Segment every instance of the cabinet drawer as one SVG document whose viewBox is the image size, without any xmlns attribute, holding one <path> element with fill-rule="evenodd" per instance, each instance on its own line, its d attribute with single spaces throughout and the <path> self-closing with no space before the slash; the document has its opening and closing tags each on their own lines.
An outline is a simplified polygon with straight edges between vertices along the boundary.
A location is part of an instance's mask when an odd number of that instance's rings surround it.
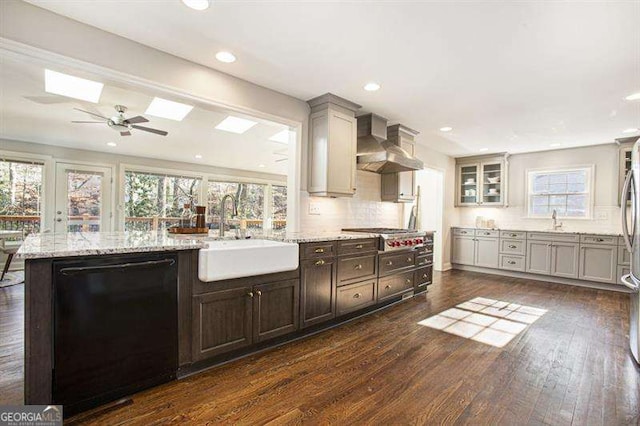
<svg viewBox="0 0 640 426">
<path fill-rule="evenodd" d="M 300 253 L 301 259 L 305 259 L 326 256 L 335 256 L 337 251 L 336 248 L 336 242 L 319 242 L 317 243 L 306 243 L 300 244 Z"/>
<path fill-rule="evenodd" d="M 422 256 L 433 253 L 433 245 L 431 244 L 420 247 L 419 247 L 415 249 L 416 256 Z"/>
<path fill-rule="evenodd" d="M 626 248 L 626 246 L 618 246 L 618 258 L 617 263 L 620 265 L 630 265 L 630 257 L 631 257 L 629 252 Z"/>
<path fill-rule="evenodd" d="M 427 245 L 433 245 L 434 241 L 434 235 L 432 234 L 427 234 L 424 239 L 424 244 Z"/>
<path fill-rule="evenodd" d="M 527 232 L 527 239 L 530 240 L 555 241 L 560 242 L 579 242 L 579 234 L 564 233 L 558 232 L 554 233 L 532 232 Z"/>
<path fill-rule="evenodd" d="M 500 238 L 522 240 L 526 239 L 526 232 L 524 231 L 513 231 L 504 230 L 500 231 Z"/>
<path fill-rule="evenodd" d="M 580 235 L 580 243 L 593 244 L 613 245 L 617 245 L 618 236 L 612 236 L 590 235 Z"/>
<path fill-rule="evenodd" d="M 416 267 L 421 267 L 434 264 L 433 263 L 433 254 L 427 254 L 429 255 L 416 257 Z"/>
<path fill-rule="evenodd" d="M 453 231 L 453 235 L 458 236 L 475 236 L 475 229 L 471 228 L 454 228 Z"/>
<path fill-rule="evenodd" d="M 500 235 L 500 231 L 496 230 L 484 229 L 476 229 L 475 232 L 475 236 L 479 237 L 498 238 Z"/>
<path fill-rule="evenodd" d="M 501 269 L 519 271 L 525 271 L 525 256 L 509 255 L 501 254 L 500 259 L 499 268 Z"/>
<path fill-rule="evenodd" d="M 376 304 L 376 279 L 364 282 L 349 285 L 338 288 L 337 293 L 337 315 L 341 315 L 361 309 Z"/>
<path fill-rule="evenodd" d="M 338 258 L 338 265 L 337 269 L 338 285 L 348 284 L 350 282 L 359 281 L 377 276 L 376 263 L 377 254 L 369 254 L 371 255 L 342 257 Z"/>
<path fill-rule="evenodd" d="M 500 252 L 506 254 L 521 255 L 525 255 L 526 251 L 526 241 L 522 240 L 500 239 Z"/>
<path fill-rule="evenodd" d="M 337 250 L 339 255 L 358 254 L 368 252 L 377 252 L 378 248 L 378 238 L 370 238 L 368 239 L 348 240 L 338 241 L 338 245 Z"/>
<path fill-rule="evenodd" d="M 396 271 L 408 268 L 413 268 L 415 265 L 415 252 L 410 251 L 399 253 L 379 255 L 379 276 L 387 275 Z"/>
<path fill-rule="evenodd" d="M 414 282 L 416 288 L 422 288 L 432 283 L 433 271 L 432 266 L 428 266 L 416 270 L 415 273 Z"/>
<path fill-rule="evenodd" d="M 413 290 L 414 284 L 414 271 L 403 273 L 379 279 L 378 284 L 378 301 L 382 301 L 389 298 L 399 295 L 409 290 Z"/>
</svg>

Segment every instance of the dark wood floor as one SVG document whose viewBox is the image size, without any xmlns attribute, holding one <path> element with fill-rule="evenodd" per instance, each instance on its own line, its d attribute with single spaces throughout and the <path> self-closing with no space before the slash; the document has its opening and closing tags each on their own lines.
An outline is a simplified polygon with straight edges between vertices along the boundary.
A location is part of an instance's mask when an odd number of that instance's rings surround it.
<svg viewBox="0 0 640 426">
<path fill-rule="evenodd" d="M 114 424 L 154 424 L 177 423 L 212 424 L 318 423 L 351 424 L 563 424 L 640 424 L 640 372 L 628 350 L 628 298 L 625 294 L 458 271 L 442 274 L 426 296 L 420 296 L 386 310 L 307 339 L 231 363 L 188 378 L 139 393 L 133 397 L 133 404 L 106 413 L 75 417 L 77 423 Z M 421 320 L 475 297 L 484 297 L 547 309 L 547 313 L 501 349 L 416 324 Z M 2 321 L 2 378 L 0 382 L 0 404 L 20 401 L 22 289 L 0 290 L 0 317 Z"/>
</svg>

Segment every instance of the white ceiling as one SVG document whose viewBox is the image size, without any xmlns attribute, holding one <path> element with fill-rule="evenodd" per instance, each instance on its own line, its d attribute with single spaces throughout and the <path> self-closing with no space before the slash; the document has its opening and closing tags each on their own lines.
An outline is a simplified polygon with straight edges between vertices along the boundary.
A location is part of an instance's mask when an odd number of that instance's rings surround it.
<svg viewBox="0 0 640 426">
<path fill-rule="evenodd" d="M 155 117 L 144 113 L 155 95 L 179 102 L 193 103 L 144 90 L 127 87 L 107 81 L 99 76 L 89 75 L 72 70 L 54 69 L 58 71 L 106 83 L 98 105 L 46 93 L 44 89 L 44 68 L 38 65 L 17 62 L 8 58 L 0 58 L 0 137 L 66 147 L 209 165 L 283 175 L 287 174 L 287 144 L 273 142 L 268 139 L 288 127 L 277 123 L 252 118 L 257 124 L 242 135 L 214 129 L 216 125 L 229 116 L 228 112 L 207 106 L 197 105 L 181 122 Z M 149 133 L 133 130 L 131 136 L 124 137 L 104 124 L 72 124 L 72 120 L 95 121 L 94 117 L 74 110 L 73 108 L 85 109 L 109 117 L 116 115 L 114 107 L 117 103 L 129 107 L 125 117 L 144 115 L 150 122 L 140 124 L 144 126 L 168 131 L 168 136 L 164 137 Z M 107 146 L 108 141 L 117 143 L 116 147 Z M 196 159 L 195 155 L 201 155 L 202 159 Z"/>
<path fill-rule="evenodd" d="M 640 1 L 563 2 L 530 1 L 518 2 L 410 2 L 406 1 L 300 2 L 282 1 L 248 2 L 213 0 L 210 9 L 199 13 L 184 6 L 180 0 L 137 1 L 133 0 L 108 1 L 30 0 L 33 4 L 173 54 L 200 63 L 305 100 L 330 91 L 422 132 L 419 141 L 452 155 L 477 153 L 481 149 L 515 152 L 548 149 L 550 144 L 560 144 L 564 147 L 612 142 L 626 128 L 640 127 L 640 101 L 626 102 L 623 97 L 640 90 Z M 230 50 L 239 58 L 235 64 L 222 64 L 213 58 L 218 50 Z M 364 92 L 362 86 L 372 80 L 383 85 L 379 92 Z M 455 131 L 443 135 L 438 128 L 451 125 Z"/>
</svg>

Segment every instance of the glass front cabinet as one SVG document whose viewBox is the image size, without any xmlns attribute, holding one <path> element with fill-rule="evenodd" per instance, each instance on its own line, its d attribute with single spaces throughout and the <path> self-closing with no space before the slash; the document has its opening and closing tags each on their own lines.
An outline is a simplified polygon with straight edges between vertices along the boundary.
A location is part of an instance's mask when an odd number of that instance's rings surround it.
<svg viewBox="0 0 640 426">
<path fill-rule="evenodd" d="M 507 169 L 508 163 L 506 154 L 502 154 L 498 156 L 494 155 L 490 156 L 457 158 L 456 161 L 456 206 L 460 207 L 469 206 L 484 206 L 488 207 L 495 206 L 501 207 L 507 205 Z"/>
</svg>

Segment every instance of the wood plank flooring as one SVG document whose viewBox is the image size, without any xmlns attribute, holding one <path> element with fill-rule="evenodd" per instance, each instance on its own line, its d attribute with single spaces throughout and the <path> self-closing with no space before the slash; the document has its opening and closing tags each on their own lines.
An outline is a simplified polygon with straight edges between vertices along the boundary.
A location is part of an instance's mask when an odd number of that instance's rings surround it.
<svg viewBox="0 0 640 426">
<path fill-rule="evenodd" d="M 628 294 L 459 271 L 451 271 L 437 276 L 428 293 L 385 310 L 306 339 L 134 395 L 133 403 L 107 412 L 88 412 L 71 419 L 75 424 L 156 424 L 179 423 L 202 424 L 464 424 L 640 425 L 640 370 L 631 357 L 628 347 Z M 476 297 L 484 297 L 547 309 L 547 313 L 501 348 L 488 345 L 420 325 L 419 321 Z M 0 290 L 0 316 L 2 324 L 0 403 L 20 403 L 21 384 L 16 373 L 21 362 L 21 289 Z"/>
</svg>

